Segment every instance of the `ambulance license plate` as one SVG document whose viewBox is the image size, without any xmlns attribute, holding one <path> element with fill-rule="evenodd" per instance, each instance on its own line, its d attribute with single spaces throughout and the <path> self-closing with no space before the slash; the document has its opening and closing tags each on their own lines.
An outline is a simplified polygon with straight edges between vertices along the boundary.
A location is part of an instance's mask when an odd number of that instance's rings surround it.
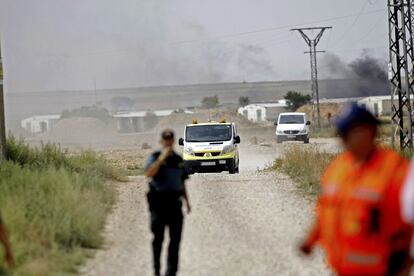
<svg viewBox="0 0 414 276">
<path fill-rule="evenodd" d="M 201 166 L 215 166 L 216 164 L 216 162 L 201 162 Z"/>
<path fill-rule="evenodd" d="M 293 135 L 289 135 L 288 138 L 291 139 L 295 139 L 297 137 Z"/>
</svg>

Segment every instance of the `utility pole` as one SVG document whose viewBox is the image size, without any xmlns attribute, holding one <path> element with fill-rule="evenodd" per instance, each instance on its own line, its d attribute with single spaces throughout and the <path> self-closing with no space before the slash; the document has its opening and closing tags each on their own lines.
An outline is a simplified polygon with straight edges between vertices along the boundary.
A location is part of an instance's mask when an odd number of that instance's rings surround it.
<svg viewBox="0 0 414 276">
<path fill-rule="evenodd" d="M 6 156 L 6 149 L 5 144 L 6 146 L 6 137 L 5 122 L 4 93 L 3 76 L 4 76 L 2 63 L 1 44 L 1 40 L 0 43 L 0 160 L 5 160 Z"/>
<path fill-rule="evenodd" d="M 394 146 L 396 145 L 395 136 L 398 136 L 400 150 L 413 149 L 413 135 L 412 128 L 413 124 L 412 115 L 412 106 L 411 102 L 414 94 L 413 64 L 414 60 L 414 56 L 412 26 L 412 0 L 388 0 L 388 6 L 389 40 L 389 78 L 391 85 L 392 115 L 393 129 L 392 142 Z"/>
<path fill-rule="evenodd" d="M 320 109 L 319 102 L 319 90 L 318 81 L 317 58 L 317 53 L 322 53 L 325 51 L 317 51 L 316 48 L 322 36 L 327 29 L 332 29 L 332 27 L 310 27 L 306 28 L 299 28 L 291 29 L 291 31 L 298 31 L 306 42 L 310 49 L 309 51 L 305 52 L 305 54 L 310 54 L 311 75 L 312 91 L 313 110 L 312 114 L 313 120 L 317 119 L 317 123 L 319 128 L 321 127 Z M 319 32 L 315 38 L 312 39 L 304 32 L 309 31 L 313 31 L 315 30 L 319 30 Z"/>
</svg>

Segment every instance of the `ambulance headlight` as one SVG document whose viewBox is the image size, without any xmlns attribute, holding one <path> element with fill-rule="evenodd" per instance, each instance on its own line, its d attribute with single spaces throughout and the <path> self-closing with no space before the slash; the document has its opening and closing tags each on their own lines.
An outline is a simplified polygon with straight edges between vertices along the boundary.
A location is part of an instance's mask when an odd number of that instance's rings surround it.
<svg viewBox="0 0 414 276">
<path fill-rule="evenodd" d="M 302 130 L 298 133 L 303 134 L 307 134 L 307 129 L 306 128 Z"/>
<path fill-rule="evenodd" d="M 222 154 L 226 154 L 229 153 L 234 150 L 234 146 L 230 145 L 226 146 L 225 146 L 222 151 Z"/>
<path fill-rule="evenodd" d="M 187 146 L 188 147 L 184 147 L 184 152 L 185 154 L 194 155 L 193 149 L 191 147 Z"/>
<path fill-rule="evenodd" d="M 283 131 L 277 130 L 276 133 L 279 134 L 284 134 Z"/>
</svg>

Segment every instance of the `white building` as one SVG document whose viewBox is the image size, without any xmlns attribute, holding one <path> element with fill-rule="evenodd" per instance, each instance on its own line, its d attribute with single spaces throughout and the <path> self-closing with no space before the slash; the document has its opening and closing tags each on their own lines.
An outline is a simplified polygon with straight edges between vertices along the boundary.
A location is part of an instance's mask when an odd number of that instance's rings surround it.
<svg viewBox="0 0 414 276">
<path fill-rule="evenodd" d="M 188 110 L 176 110 L 173 109 L 169 110 L 142 111 L 118 112 L 112 116 L 117 120 L 117 126 L 118 132 L 128 133 L 137 132 L 142 132 L 152 127 L 156 124 L 159 117 L 166 117 L 171 115 L 174 113 L 178 113 L 193 114 L 193 112 Z"/>
<path fill-rule="evenodd" d="M 380 116 L 389 115 L 392 113 L 392 105 L 391 96 L 373 96 L 369 97 L 363 98 L 358 101 L 358 104 L 364 106 L 369 110 L 376 116 Z"/>
<path fill-rule="evenodd" d="M 21 123 L 21 127 L 29 132 L 34 134 L 43 133 L 49 131 L 53 126 L 60 118 L 60 115 L 36 115 L 38 116 L 33 116 L 22 120 Z"/>
<path fill-rule="evenodd" d="M 242 107 L 238 108 L 238 113 L 246 118 L 251 121 L 257 122 L 262 121 L 276 121 L 280 113 L 286 112 L 287 104 L 286 100 L 281 100 L 274 103 L 260 103 L 252 104 Z"/>
</svg>

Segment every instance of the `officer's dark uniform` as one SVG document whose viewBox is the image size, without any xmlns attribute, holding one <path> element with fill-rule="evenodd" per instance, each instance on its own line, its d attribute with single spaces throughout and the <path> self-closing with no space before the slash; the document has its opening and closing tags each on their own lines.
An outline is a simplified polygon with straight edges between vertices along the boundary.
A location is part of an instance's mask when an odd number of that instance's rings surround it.
<svg viewBox="0 0 414 276">
<path fill-rule="evenodd" d="M 169 228 L 170 242 L 168 250 L 168 266 L 166 275 L 171 276 L 176 274 L 178 268 L 179 248 L 183 224 L 182 201 L 182 197 L 184 193 L 184 181 L 189 178 L 185 170 L 182 157 L 174 152 L 166 160 L 158 172 L 149 183 L 150 190 L 147 196 L 151 218 L 151 230 L 153 234 L 153 240 L 152 244 L 153 250 L 153 258 L 155 274 L 159 276 L 160 270 L 160 258 L 164 236 L 165 228 Z M 161 153 L 159 151 L 152 154 L 146 163 L 145 169 L 147 169 L 157 160 Z"/>
</svg>

